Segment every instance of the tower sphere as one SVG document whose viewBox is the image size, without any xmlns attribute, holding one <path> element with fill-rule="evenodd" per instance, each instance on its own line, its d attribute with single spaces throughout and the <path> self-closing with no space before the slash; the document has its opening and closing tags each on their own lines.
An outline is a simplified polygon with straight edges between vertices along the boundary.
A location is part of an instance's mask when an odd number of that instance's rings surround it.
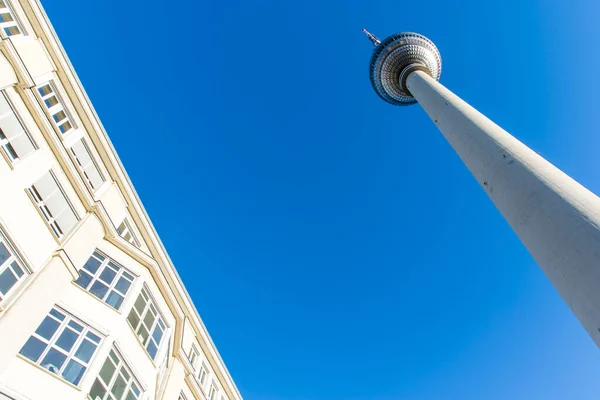
<svg viewBox="0 0 600 400">
<path fill-rule="evenodd" d="M 387 102 L 396 105 L 407 105 L 417 102 L 406 87 L 406 79 L 410 73 L 416 70 L 422 70 L 438 81 L 441 73 L 441 55 L 433 42 L 424 36 L 416 33 L 405 32 L 392 35 L 381 41 L 366 31 L 365 32 L 375 46 L 370 63 L 370 78 L 373 88 L 380 97 Z"/>
</svg>

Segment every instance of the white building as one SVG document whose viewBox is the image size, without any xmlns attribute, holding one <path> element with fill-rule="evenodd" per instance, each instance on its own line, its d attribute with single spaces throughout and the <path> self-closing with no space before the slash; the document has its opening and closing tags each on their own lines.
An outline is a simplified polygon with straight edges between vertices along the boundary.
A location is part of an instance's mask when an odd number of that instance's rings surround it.
<svg viewBox="0 0 600 400">
<path fill-rule="evenodd" d="M 0 399 L 29 400 L 56 399 L 114 399 L 180 399 L 241 400 L 240 395 L 161 243 L 63 49 L 38 0 L 0 0 Z"/>
</svg>

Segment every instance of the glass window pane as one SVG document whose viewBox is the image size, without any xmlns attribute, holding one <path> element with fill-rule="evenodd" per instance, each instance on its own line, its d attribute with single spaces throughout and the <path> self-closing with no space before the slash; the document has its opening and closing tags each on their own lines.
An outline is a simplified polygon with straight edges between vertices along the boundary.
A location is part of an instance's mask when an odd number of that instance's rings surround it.
<svg viewBox="0 0 600 400">
<path fill-rule="evenodd" d="M 144 326 L 145 325 L 141 324 L 138 330 L 138 336 L 142 342 L 143 343 L 145 344 L 147 339 L 149 336 L 149 334 L 147 330 Z"/>
<path fill-rule="evenodd" d="M 105 394 L 106 394 L 106 390 L 103 385 L 102 385 L 98 379 L 96 379 L 89 393 L 89 397 L 94 400 L 98 398 L 103 399 Z"/>
<path fill-rule="evenodd" d="M 60 111 L 53 115 L 53 118 L 57 123 L 61 121 L 66 118 L 66 116 L 65 112 L 61 110 L 62 111 Z"/>
<path fill-rule="evenodd" d="M 144 322 L 147 327 L 150 328 L 153 326 L 155 319 L 155 315 L 153 315 L 149 310 L 144 317 Z"/>
<path fill-rule="evenodd" d="M 100 343 L 100 337 L 90 332 L 89 331 L 86 335 L 87 339 L 88 338 L 94 342 L 98 344 Z"/>
<path fill-rule="evenodd" d="M 37 361 L 46 347 L 46 345 L 38 339 L 34 337 L 30 337 L 23 347 L 20 351 L 20 354 L 37 363 Z"/>
<path fill-rule="evenodd" d="M 54 348 L 51 348 L 46 355 L 42 361 L 41 366 L 54 373 L 58 373 L 66 359 L 65 355 Z"/>
<path fill-rule="evenodd" d="M 116 272 L 110 268 L 107 267 L 106 266 L 100 275 L 100 279 L 110 285 L 114 279 L 116 275 Z"/>
<path fill-rule="evenodd" d="M 163 330 L 157 325 L 154 330 L 153 334 L 153 338 L 157 344 L 160 344 L 163 334 Z"/>
<path fill-rule="evenodd" d="M 94 282 L 89 290 L 90 292 L 91 293 L 101 299 L 105 296 L 108 290 L 108 287 L 99 281 L 95 281 L 97 282 Z"/>
<path fill-rule="evenodd" d="M 1 273 L 0 274 L 0 293 L 5 295 L 14 285 L 17 281 L 17 278 L 13 273 L 10 268 L 8 268 Z"/>
<path fill-rule="evenodd" d="M 134 305 L 136 310 L 141 314 L 143 311 L 146 305 L 146 301 L 141 294 L 137 299 Z"/>
<path fill-rule="evenodd" d="M 129 280 L 132 281 L 134 280 L 134 277 L 126 271 L 125 272 L 124 270 L 122 275 Z"/>
<path fill-rule="evenodd" d="M 48 98 L 44 101 L 47 107 L 49 108 L 59 103 L 56 97 L 54 96 Z"/>
<path fill-rule="evenodd" d="M 93 274 L 95 274 L 99 267 L 101 263 L 100 261 L 93 257 L 90 257 L 84 266 L 84 268 Z"/>
<path fill-rule="evenodd" d="M 12 26 L 10 27 L 4 28 L 4 30 L 7 36 L 9 36 L 16 35 L 21 33 L 19 28 L 16 26 Z"/>
<path fill-rule="evenodd" d="M 78 385 L 86 369 L 84 366 L 74 360 L 70 360 L 65 368 L 62 373 L 62 376 L 68 381 L 74 384 L 74 385 Z"/>
<path fill-rule="evenodd" d="M 92 280 L 93 278 L 88 273 L 83 270 L 78 271 L 80 275 L 79 278 L 74 282 L 83 288 L 86 289 Z"/>
<path fill-rule="evenodd" d="M 51 85 L 47 84 L 39 88 L 38 89 L 40 95 L 45 96 L 51 93 L 52 93 Z"/>
<path fill-rule="evenodd" d="M 153 360 L 155 357 L 158 349 L 152 340 L 151 339 L 148 343 L 147 349 L 148 353 L 151 357 Z"/>
<path fill-rule="evenodd" d="M 9 258 L 11 254 L 10 253 L 6 247 L 4 243 L 0 242 L 0 265 L 4 264 L 5 261 Z"/>
<path fill-rule="evenodd" d="M 133 328 L 136 329 L 140 321 L 139 317 L 138 316 L 134 310 L 131 310 L 131 311 L 128 317 L 128 320 Z"/>
<path fill-rule="evenodd" d="M 66 121 L 66 122 L 61 125 L 60 125 L 59 129 L 63 134 L 73 128 L 70 122 L 68 121 Z"/>
<path fill-rule="evenodd" d="M 60 325 L 59 322 L 50 317 L 46 317 L 35 332 L 37 334 L 45 339 L 50 340 Z"/>
<path fill-rule="evenodd" d="M 78 339 L 79 335 L 75 332 L 69 329 L 65 328 L 56 341 L 56 346 L 66 351 L 66 352 L 70 352 L 76 340 Z"/>
<path fill-rule="evenodd" d="M 123 297 L 118 294 L 114 291 L 111 291 L 106 300 L 106 303 L 114 308 L 118 310 L 120 307 L 123 301 Z"/>
<path fill-rule="evenodd" d="M 89 363 L 97 347 L 96 345 L 91 342 L 87 340 L 83 340 L 80 345 L 75 354 L 75 356 L 85 363 Z"/>
<path fill-rule="evenodd" d="M 18 278 L 19 278 L 24 275 L 24 273 L 19 265 L 15 262 L 14 261 L 11 265 L 11 266 L 13 270 L 16 274 Z"/>
<path fill-rule="evenodd" d="M 0 22 L 8 22 L 15 21 L 10 13 L 1 13 L 0 16 Z"/>
<path fill-rule="evenodd" d="M 70 321 L 69 321 L 68 325 L 72 328 L 79 332 L 82 332 L 84 328 L 79 324 L 72 320 Z"/>
<path fill-rule="evenodd" d="M 65 316 L 61 313 L 56 310 L 57 309 L 52 309 L 49 314 L 55 317 L 61 321 L 64 320 Z"/>
<path fill-rule="evenodd" d="M 119 291 L 124 294 L 128 294 L 127 293 L 131 285 L 131 282 L 127 280 L 123 277 L 121 277 L 115 286 L 115 288 Z"/>
<path fill-rule="evenodd" d="M 116 368 L 116 366 L 109 360 L 111 359 L 107 359 L 100 371 L 99 375 L 104 382 L 108 384 L 111 380 L 115 372 Z"/>
<path fill-rule="evenodd" d="M 115 381 L 111 390 L 111 392 L 115 397 L 117 399 L 121 399 L 121 397 L 125 391 L 127 384 L 127 382 L 119 375 Z"/>
</svg>

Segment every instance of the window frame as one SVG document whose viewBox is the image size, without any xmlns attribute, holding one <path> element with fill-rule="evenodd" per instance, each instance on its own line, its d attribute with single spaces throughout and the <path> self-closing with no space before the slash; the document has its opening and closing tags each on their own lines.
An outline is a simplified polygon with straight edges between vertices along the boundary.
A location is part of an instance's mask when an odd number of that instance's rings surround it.
<svg viewBox="0 0 600 400">
<path fill-rule="evenodd" d="M 36 96 L 40 101 L 47 114 L 51 124 L 57 129 L 61 137 L 64 137 L 78 128 L 78 127 L 61 94 L 58 89 L 58 86 L 55 79 L 51 79 L 34 87 L 35 88 Z M 57 103 L 55 104 L 49 105 L 46 101 L 50 99 L 53 95 L 56 99 Z M 41 90 L 46 86 L 50 88 L 51 92 L 47 94 L 43 94 Z M 60 128 L 68 122 L 72 127 L 64 131 Z M 62 111 L 64 114 L 64 118 L 59 120 L 54 117 Z"/>
<path fill-rule="evenodd" d="M 213 382 L 211 382 L 206 398 L 207 397 L 208 400 L 215 400 L 217 399 L 219 390 L 215 384 L 213 380 Z"/>
<path fill-rule="evenodd" d="M 54 305 L 31 335 L 27 341 L 19 351 L 19 355 L 57 377 L 77 387 L 83 382 L 86 375 L 94 361 L 99 349 L 104 341 L 105 335 L 82 320 L 58 305 Z M 70 361 L 77 362 L 85 368 L 77 383 L 72 382 L 62 375 Z M 66 357 L 59 369 L 55 372 L 42 363 L 51 350 L 57 351 Z M 46 346 L 35 361 L 23 353 L 24 348 L 33 337 Z M 78 336 L 70 350 L 66 350 L 60 347 L 57 343 L 63 332 L 68 328 L 71 332 L 75 332 Z M 86 340 L 96 346 L 88 362 L 86 362 L 77 357 L 76 354 L 82 343 Z M 59 323 L 56 329 L 48 339 L 37 333 L 47 318 Z M 77 329 L 70 325 L 71 322 L 80 326 L 83 329 L 77 333 Z M 63 320 L 51 313 L 54 311 L 63 316 Z M 98 338 L 97 342 L 87 335 L 92 334 Z"/>
<path fill-rule="evenodd" d="M 78 282 L 82 275 L 77 279 L 72 282 L 76 285 L 90 295 L 101 301 L 105 305 L 118 312 L 121 312 L 124 305 L 135 284 L 136 280 L 138 276 L 128 269 L 124 267 L 106 254 L 96 248 L 79 271 L 85 270 L 84 273 L 91 277 L 91 278 L 85 287 Z M 108 268 L 114 271 L 114 267 L 118 268 L 114 277 L 110 284 L 109 284 L 101 278 L 102 273 Z M 114 292 L 123 298 L 118 308 L 116 308 L 107 302 L 108 296 Z M 94 284 L 98 281 L 107 288 L 103 296 L 99 297 L 90 290 Z M 126 293 L 123 293 L 115 287 L 122 277 L 130 283 Z M 99 262 L 98 268 L 94 274 L 85 268 L 86 264 L 93 258 Z M 125 274 L 131 275 L 132 279 L 126 278 Z"/>
<path fill-rule="evenodd" d="M 170 334 L 169 327 L 156 301 L 152 295 L 150 290 L 146 284 L 144 284 L 137 297 L 127 317 L 127 321 L 139 341 L 148 355 L 156 365 L 158 361 L 158 356 L 162 349 L 163 344 L 168 341 L 168 335 Z M 146 320 L 148 312 L 150 311 L 152 306 L 154 307 L 156 314 L 153 323 L 149 329 L 146 325 Z M 156 328 L 162 322 L 162 333 L 159 344 L 155 342 L 154 335 Z M 144 297 L 144 293 L 146 297 L 144 307 L 142 313 L 138 310 L 136 305 L 140 297 Z M 151 342 L 155 344 L 156 350 L 154 356 L 150 354 L 148 347 Z M 134 327 L 130 319 L 133 312 L 138 319 L 137 326 Z M 147 337 L 143 340 L 139 332 L 142 325 L 147 332 Z"/>
<path fill-rule="evenodd" d="M 139 248 L 142 246 L 138 240 L 130 222 L 128 216 L 126 216 L 116 229 L 118 235 L 123 239 L 137 248 Z M 125 237 L 128 233 L 131 237 L 131 240 L 129 240 Z M 124 226 L 124 229 L 121 229 L 121 226 Z"/>
<path fill-rule="evenodd" d="M 0 226 L 0 245 L 4 246 L 9 254 L 9 256 L 0 266 L 0 275 L 2 275 L 5 271 L 9 269 L 14 273 L 13 277 L 17 275 L 12 267 L 15 262 L 22 272 L 21 276 L 16 277 L 16 281 L 12 285 L 5 293 L 0 292 L 0 311 L 4 310 L 2 306 L 14 296 L 15 292 L 27 279 L 32 274 L 30 269 L 23 260 L 16 248 L 4 233 Z"/>
<path fill-rule="evenodd" d="M 26 190 L 41 216 L 42 216 L 46 224 L 52 232 L 54 237 L 60 242 L 71 233 L 74 227 L 69 232 L 65 232 L 60 227 L 56 221 L 58 216 L 53 216 L 46 203 L 39 192 L 35 187 L 35 184 L 46 174 L 41 176 L 26 189 Z M 69 208 L 70 208 L 78 223 L 81 219 L 65 192 L 56 175 L 51 169 L 48 172 L 54 180 L 57 186 L 57 189 L 64 198 Z"/>
<path fill-rule="evenodd" d="M 204 363 L 203 361 L 200 368 L 198 372 L 197 378 L 200 384 L 200 386 L 204 387 L 205 383 L 206 384 L 209 373 L 208 369 Z"/>
<path fill-rule="evenodd" d="M 188 353 L 187 358 L 194 371 L 196 370 L 196 366 L 198 362 L 200 356 L 199 352 L 194 344 L 192 344 L 190 350 L 189 355 Z M 191 356 L 193 355 L 194 357 Z"/>
<path fill-rule="evenodd" d="M 109 395 L 113 395 L 114 386 L 119 376 L 124 377 L 120 372 L 124 369 L 129 376 L 126 387 L 121 396 L 121 397 L 116 400 L 125 400 L 129 394 L 133 384 L 136 384 L 139 391 L 139 394 L 136 400 L 144 399 L 146 390 L 123 354 L 115 345 L 113 345 L 100 369 L 99 369 L 94 381 L 90 387 L 90 393 L 97 381 L 106 392 L 102 399 L 102 400 L 106 400 Z M 101 375 L 102 367 L 108 362 L 117 367 L 114 370 L 109 383 L 106 383 Z M 114 354 L 118 362 L 117 364 L 111 354 Z M 88 392 L 88 398 L 91 398 L 91 394 Z"/>
<path fill-rule="evenodd" d="M 7 38 L 9 37 L 21 35 L 26 35 L 26 32 L 19 18 L 14 9 L 11 5 L 9 0 L 0 0 L 0 15 L 5 10 L 4 14 L 8 13 L 13 20 L 8 22 L 0 21 L 0 31 L 2 32 L 2 36 Z M 12 33 L 10 34 L 6 31 L 12 27 L 16 27 L 19 31 L 18 33 Z M 1 7 L 2 3 L 4 3 L 5 7 Z"/>
<path fill-rule="evenodd" d="M 4 132 L 0 126 L 0 147 L 2 147 L 2 153 L 9 163 L 12 166 L 16 165 L 39 149 L 29 130 L 21 117 L 9 95 L 4 88 L 0 91 L 0 96 L 2 96 L 21 127 L 24 134 L 32 145 L 33 151 L 22 158 L 19 155 Z"/>
<path fill-rule="evenodd" d="M 82 138 L 77 141 L 81 141 L 83 149 L 86 151 L 88 156 L 89 156 L 91 165 L 95 168 L 99 175 L 102 182 L 96 188 L 94 185 L 86 170 L 89 166 L 89 164 L 84 166 L 80 159 L 77 155 L 72 145 L 67 149 L 70 155 L 83 176 L 84 180 L 92 192 L 96 192 L 105 184 L 107 180 L 105 175 L 96 160 L 96 158 L 90 149 L 85 138 Z"/>
</svg>

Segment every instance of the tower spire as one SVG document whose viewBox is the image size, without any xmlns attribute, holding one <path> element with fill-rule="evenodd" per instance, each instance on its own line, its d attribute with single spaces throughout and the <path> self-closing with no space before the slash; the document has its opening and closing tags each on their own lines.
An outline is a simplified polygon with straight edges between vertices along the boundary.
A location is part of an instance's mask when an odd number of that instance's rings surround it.
<svg viewBox="0 0 600 400">
<path fill-rule="evenodd" d="M 363 33 L 370 39 L 374 46 L 377 46 L 381 43 L 380 39 L 375 36 L 365 29 L 363 27 Z"/>
</svg>

